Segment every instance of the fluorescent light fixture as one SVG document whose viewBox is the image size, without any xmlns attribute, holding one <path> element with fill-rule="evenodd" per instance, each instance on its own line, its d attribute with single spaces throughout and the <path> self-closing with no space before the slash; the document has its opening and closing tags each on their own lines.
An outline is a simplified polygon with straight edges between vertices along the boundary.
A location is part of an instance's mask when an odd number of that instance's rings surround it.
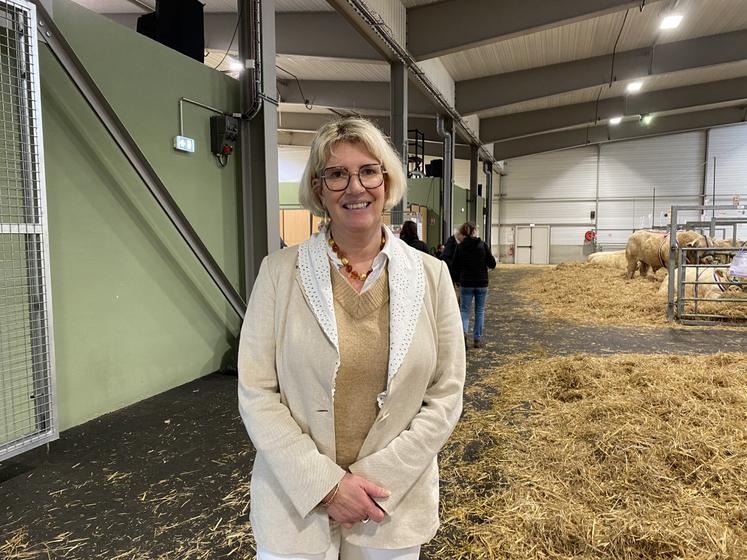
<svg viewBox="0 0 747 560">
<path fill-rule="evenodd" d="M 680 24 L 683 18 L 683 16 L 679 14 L 673 14 L 664 17 L 661 22 L 660 29 L 665 30 L 673 29 L 677 28 Z"/>
<path fill-rule="evenodd" d="M 618 125 L 620 124 L 622 120 L 622 116 L 617 116 L 609 119 L 609 121 L 608 121 L 610 125 Z"/>
<path fill-rule="evenodd" d="M 237 60 L 231 57 L 230 56 L 228 60 L 229 64 L 229 69 L 234 72 L 239 72 L 243 70 L 244 68 L 242 64 Z"/>
<path fill-rule="evenodd" d="M 653 115 L 647 114 L 648 115 L 643 115 L 641 118 L 641 122 L 643 126 L 649 126 L 652 122 L 654 118 Z"/>
<path fill-rule="evenodd" d="M 629 93 L 635 93 L 641 90 L 643 83 L 642 81 L 633 81 L 635 82 L 631 82 L 627 85 L 626 90 Z"/>
</svg>

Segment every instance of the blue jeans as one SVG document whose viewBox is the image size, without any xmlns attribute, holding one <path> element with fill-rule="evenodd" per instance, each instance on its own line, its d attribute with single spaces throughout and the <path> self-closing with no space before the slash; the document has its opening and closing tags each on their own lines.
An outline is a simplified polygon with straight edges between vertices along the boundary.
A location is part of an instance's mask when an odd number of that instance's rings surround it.
<svg viewBox="0 0 747 560">
<path fill-rule="evenodd" d="M 482 335 L 484 320 L 484 314 L 485 304 L 488 288 L 486 287 L 460 287 L 460 309 L 463 326 L 463 330 L 466 336 L 468 329 L 469 320 L 473 297 L 475 301 L 475 317 L 473 335 L 473 340 L 480 340 Z"/>
</svg>

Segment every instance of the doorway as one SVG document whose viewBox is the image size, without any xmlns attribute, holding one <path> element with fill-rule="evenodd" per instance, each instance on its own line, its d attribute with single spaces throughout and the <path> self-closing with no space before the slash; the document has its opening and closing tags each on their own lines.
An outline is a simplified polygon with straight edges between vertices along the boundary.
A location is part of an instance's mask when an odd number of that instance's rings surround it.
<svg viewBox="0 0 747 560">
<path fill-rule="evenodd" d="M 550 230 L 550 226 L 538 226 L 531 225 L 527 226 L 515 226 L 515 244 L 516 264 L 549 264 Z"/>
</svg>

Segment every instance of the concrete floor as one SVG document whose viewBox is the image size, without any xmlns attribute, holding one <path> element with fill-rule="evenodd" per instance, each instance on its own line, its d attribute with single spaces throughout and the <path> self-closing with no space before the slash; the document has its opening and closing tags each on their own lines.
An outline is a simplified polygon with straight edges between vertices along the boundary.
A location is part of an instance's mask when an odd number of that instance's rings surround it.
<svg viewBox="0 0 747 560">
<path fill-rule="evenodd" d="M 253 543 L 245 527 L 248 520 L 248 481 L 254 455 L 237 412 L 235 376 L 216 373 L 62 433 L 60 441 L 0 464 L 0 558 L 141 559 L 190 559 L 253 558 Z M 744 351 L 744 331 L 666 329 L 638 331 L 628 328 L 612 328 L 547 322 L 527 313 L 530 304 L 519 301 L 516 285 L 527 270 L 501 268 L 492 274 L 486 317 L 485 348 L 468 352 L 468 383 L 479 384 L 480 372 L 516 353 L 541 350 L 552 356 L 582 352 L 598 354 L 633 353 L 708 353 L 716 351 Z M 480 410 L 488 406 L 493 393 L 486 387 L 467 401 L 465 407 Z M 435 558 L 436 542 L 423 548 L 422 558 Z"/>
</svg>

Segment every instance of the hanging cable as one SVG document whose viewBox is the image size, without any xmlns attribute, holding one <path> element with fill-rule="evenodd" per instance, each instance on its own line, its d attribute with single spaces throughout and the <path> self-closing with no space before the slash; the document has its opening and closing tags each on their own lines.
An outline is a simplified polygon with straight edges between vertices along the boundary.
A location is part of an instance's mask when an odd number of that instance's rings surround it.
<svg viewBox="0 0 747 560">
<path fill-rule="evenodd" d="M 627 9 L 626 11 L 615 42 L 613 48 L 611 60 L 610 74 L 608 88 L 611 88 L 614 81 L 614 68 L 617 49 L 624 27 L 628 17 L 630 9 Z M 604 86 L 602 85 L 599 90 L 595 101 L 594 110 L 594 126 L 598 122 L 599 114 L 599 103 Z M 586 130 L 586 144 L 589 144 L 589 137 L 590 129 L 587 125 Z M 641 11 L 642 11 L 644 3 L 642 0 L 640 7 Z"/>
<path fill-rule="evenodd" d="M 240 3 L 237 12 L 237 19 L 236 23 L 231 39 L 227 48 L 221 60 L 217 65 L 212 68 L 217 70 L 223 63 L 227 57 L 235 40 L 238 31 L 240 20 L 241 13 L 240 12 Z"/>
<path fill-rule="evenodd" d="M 307 99 L 302 90 L 300 82 L 297 76 L 291 72 L 283 68 L 276 64 L 276 68 L 289 75 L 294 78 L 298 88 L 305 107 L 309 110 L 313 109 L 313 105 L 309 99 Z"/>
</svg>

